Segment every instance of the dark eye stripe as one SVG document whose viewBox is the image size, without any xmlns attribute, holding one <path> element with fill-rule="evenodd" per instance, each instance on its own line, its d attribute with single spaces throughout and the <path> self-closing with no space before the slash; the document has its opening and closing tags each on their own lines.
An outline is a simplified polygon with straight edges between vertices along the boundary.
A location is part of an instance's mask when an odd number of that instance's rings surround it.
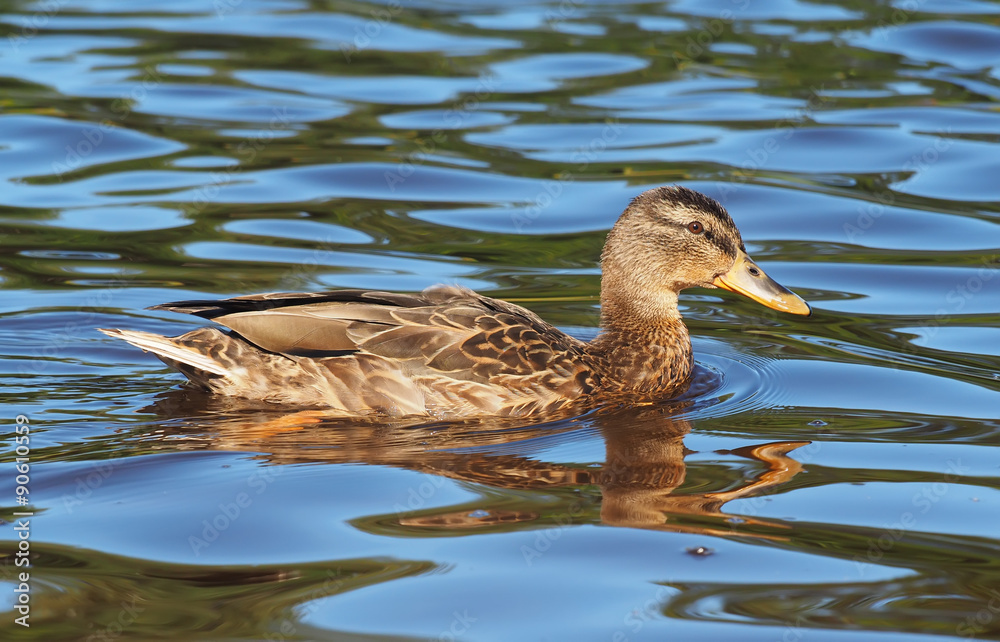
<svg viewBox="0 0 1000 642">
<path fill-rule="evenodd" d="M 729 255 L 735 256 L 737 252 L 732 242 L 728 239 L 714 234 L 707 230 L 702 234 L 706 239 L 725 253 Z"/>
<path fill-rule="evenodd" d="M 725 253 L 734 256 L 738 253 L 736 246 L 728 239 L 724 237 L 716 235 L 706 227 L 700 235 Z M 689 232 L 687 224 L 683 224 L 666 221 L 661 222 Z M 739 248 L 745 252 L 741 243 Z"/>
</svg>

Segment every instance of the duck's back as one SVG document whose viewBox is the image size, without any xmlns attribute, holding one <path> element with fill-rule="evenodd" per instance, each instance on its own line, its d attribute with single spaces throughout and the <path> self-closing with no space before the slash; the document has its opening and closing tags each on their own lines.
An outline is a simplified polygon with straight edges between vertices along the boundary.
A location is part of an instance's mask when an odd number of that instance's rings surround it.
<svg viewBox="0 0 1000 642">
<path fill-rule="evenodd" d="M 439 286 L 415 295 L 355 290 L 320 293 L 274 293 L 214 301 L 188 301 L 166 304 L 153 308 L 198 315 L 232 329 L 232 333 L 206 327 L 172 339 L 124 330 L 111 333 L 154 353 L 194 381 L 222 394 L 284 403 L 323 406 L 353 414 L 376 412 L 392 415 L 428 414 L 445 416 L 516 415 L 552 411 L 571 405 L 592 393 L 598 384 L 583 342 L 567 335 L 520 306 L 482 296 L 466 288 Z"/>
</svg>

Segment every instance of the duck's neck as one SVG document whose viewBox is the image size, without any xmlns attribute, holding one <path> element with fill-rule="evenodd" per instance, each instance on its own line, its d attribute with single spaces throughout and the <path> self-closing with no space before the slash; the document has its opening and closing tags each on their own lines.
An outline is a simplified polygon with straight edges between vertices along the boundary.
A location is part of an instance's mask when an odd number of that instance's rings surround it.
<svg viewBox="0 0 1000 642">
<path fill-rule="evenodd" d="M 603 387 L 609 390 L 653 396 L 665 396 L 678 394 L 687 388 L 691 375 L 693 363 L 690 337 L 677 309 L 677 294 L 670 292 L 660 293 L 653 297 L 633 296 L 611 289 L 612 295 L 604 294 L 611 288 L 602 288 L 602 332 L 587 347 L 602 375 Z"/>
</svg>

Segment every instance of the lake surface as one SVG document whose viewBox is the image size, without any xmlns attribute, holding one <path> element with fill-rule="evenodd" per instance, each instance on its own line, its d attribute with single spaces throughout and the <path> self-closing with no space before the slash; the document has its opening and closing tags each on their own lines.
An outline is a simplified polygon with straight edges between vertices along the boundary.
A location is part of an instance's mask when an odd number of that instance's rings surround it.
<svg viewBox="0 0 1000 642">
<path fill-rule="evenodd" d="M 681 0 L 663 3 L 403 1 L 378 4 L 332 0 L 50 0 L 6 3 L 0 18 L 0 381 L 5 408 L 0 476 L 0 607 L 4 640 L 623 640 L 860 641 L 1000 639 L 1000 97 L 1000 3 L 975 0 L 868 2 Z M 784 315 L 720 290 L 687 290 L 680 301 L 696 350 L 696 383 L 683 399 L 656 406 L 605 409 L 561 421 L 336 422 L 206 398 L 154 358 L 93 329 L 117 326 L 174 335 L 205 324 L 199 319 L 143 309 L 168 300 L 349 287 L 415 291 L 441 281 L 520 302 L 576 336 L 593 337 L 598 324 L 599 256 L 605 235 L 630 198 L 651 187 L 675 182 L 713 195 L 730 210 L 755 260 L 814 306 L 811 319 Z M 17 506 L 17 425 L 30 435 L 28 505 Z M 14 622 L 26 594 L 30 629 Z M 27 546 L 17 524 L 30 511 Z"/>
</svg>

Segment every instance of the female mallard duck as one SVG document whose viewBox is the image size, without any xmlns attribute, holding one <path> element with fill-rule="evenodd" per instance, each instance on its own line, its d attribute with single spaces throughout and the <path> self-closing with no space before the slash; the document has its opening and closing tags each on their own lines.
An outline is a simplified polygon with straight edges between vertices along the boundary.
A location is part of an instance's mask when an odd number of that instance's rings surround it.
<svg viewBox="0 0 1000 642">
<path fill-rule="evenodd" d="M 271 293 L 220 300 L 182 301 L 151 308 L 193 314 L 227 326 L 230 332 L 207 326 L 174 338 L 127 330 L 101 330 L 154 354 L 194 382 L 220 394 L 287 404 L 322 406 L 346 415 L 521 416 L 592 404 L 600 400 L 624 396 L 631 400 L 665 399 L 683 392 L 689 384 L 693 366 L 690 337 L 677 309 L 679 291 L 691 287 L 723 288 L 746 296 L 771 308 L 805 316 L 811 311 L 803 300 L 768 277 L 748 256 L 738 230 L 726 210 L 715 200 L 686 188 L 673 186 L 648 190 L 631 201 L 607 237 L 602 256 L 601 333 L 589 343 L 571 337 L 524 308 L 456 286 L 436 286 L 416 295 L 356 290 L 315 293 Z"/>
</svg>

